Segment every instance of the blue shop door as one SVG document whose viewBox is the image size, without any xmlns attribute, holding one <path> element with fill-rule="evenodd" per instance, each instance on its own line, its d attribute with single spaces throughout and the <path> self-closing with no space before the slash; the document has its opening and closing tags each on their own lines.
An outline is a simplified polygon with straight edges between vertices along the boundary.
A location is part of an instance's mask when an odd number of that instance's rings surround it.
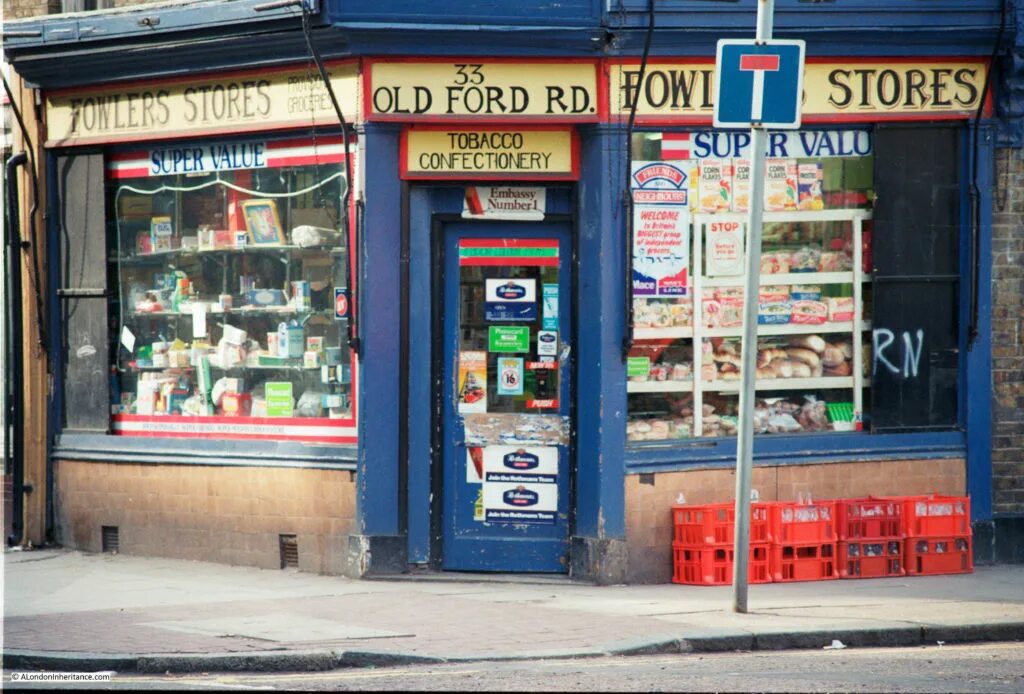
<svg viewBox="0 0 1024 694">
<path fill-rule="evenodd" d="M 446 570 L 529 572 L 567 572 L 572 460 L 570 443 L 572 390 L 571 343 L 572 244 L 570 228 L 567 224 L 454 223 L 445 227 L 444 244 L 442 339 L 442 437 L 443 441 L 442 568 Z"/>
</svg>

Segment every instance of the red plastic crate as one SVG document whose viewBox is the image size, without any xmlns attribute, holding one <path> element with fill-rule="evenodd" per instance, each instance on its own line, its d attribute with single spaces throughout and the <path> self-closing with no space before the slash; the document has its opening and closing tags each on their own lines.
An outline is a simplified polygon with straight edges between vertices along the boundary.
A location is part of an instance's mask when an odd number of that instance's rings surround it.
<svg viewBox="0 0 1024 694">
<path fill-rule="evenodd" d="M 784 582 L 830 580 L 838 578 L 836 559 L 836 542 L 827 543 L 793 544 L 772 544 L 771 559 L 771 577 L 773 582 Z"/>
<path fill-rule="evenodd" d="M 970 534 L 946 537 L 907 537 L 904 550 L 907 574 L 911 576 L 968 573 L 973 572 L 973 564 L 972 543 Z"/>
<path fill-rule="evenodd" d="M 903 503 L 901 499 L 868 497 L 837 500 L 837 531 L 839 541 L 867 539 L 903 538 L 906 534 L 903 522 Z"/>
<path fill-rule="evenodd" d="M 673 582 L 692 585 L 731 585 L 733 577 L 734 546 L 728 544 L 718 545 L 686 545 L 673 543 L 673 565 L 674 569 Z M 771 581 L 769 569 L 770 559 L 770 543 L 751 543 L 748 562 L 748 583 L 767 583 Z"/>
<path fill-rule="evenodd" d="M 970 518 L 970 504 L 969 497 L 927 495 L 902 497 L 906 532 L 906 537 L 947 537 L 967 535 L 971 533 Z"/>
<path fill-rule="evenodd" d="M 836 501 L 818 501 L 808 504 L 800 504 L 796 502 L 775 502 L 771 507 L 771 530 L 772 542 L 781 545 L 835 543 L 837 539 L 835 517 L 836 519 Z"/>
<path fill-rule="evenodd" d="M 838 566 L 840 578 L 848 579 L 901 576 L 905 575 L 904 560 L 904 544 L 901 539 L 884 538 L 853 542 L 838 542 Z"/>
<path fill-rule="evenodd" d="M 690 545 L 717 544 L 734 544 L 735 506 L 732 502 L 702 505 L 679 505 L 673 507 L 674 543 Z M 770 503 L 751 503 L 750 544 L 771 542 L 770 527 Z"/>
</svg>

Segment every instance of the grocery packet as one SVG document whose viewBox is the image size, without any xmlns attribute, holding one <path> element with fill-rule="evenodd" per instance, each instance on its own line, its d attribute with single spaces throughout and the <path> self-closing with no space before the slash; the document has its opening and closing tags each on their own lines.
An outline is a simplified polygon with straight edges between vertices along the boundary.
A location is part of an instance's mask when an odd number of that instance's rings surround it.
<svg viewBox="0 0 1024 694">
<path fill-rule="evenodd" d="M 797 208 L 797 165 L 795 159 L 777 158 L 770 158 L 766 160 L 765 180 L 765 211 L 780 211 L 793 210 Z"/>
<path fill-rule="evenodd" d="M 699 164 L 698 207 L 701 212 L 721 212 L 729 210 L 732 195 L 731 168 L 729 160 L 713 159 L 702 159 Z"/>
</svg>

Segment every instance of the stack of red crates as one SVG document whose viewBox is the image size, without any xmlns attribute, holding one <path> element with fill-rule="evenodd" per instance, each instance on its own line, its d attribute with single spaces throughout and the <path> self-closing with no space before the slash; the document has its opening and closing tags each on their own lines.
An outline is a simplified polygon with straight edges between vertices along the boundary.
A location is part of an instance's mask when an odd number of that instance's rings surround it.
<svg viewBox="0 0 1024 694">
<path fill-rule="evenodd" d="M 973 569 L 969 498 L 948 496 L 928 495 L 901 498 L 906 526 L 905 559 L 907 574 L 912 576 L 963 573 L 971 573 Z"/>
<path fill-rule="evenodd" d="M 673 507 L 674 533 L 673 549 L 674 561 L 673 582 L 696 585 L 728 585 L 733 581 L 735 505 L 731 503 Z M 751 507 L 750 542 L 750 553 L 748 565 L 748 583 L 766 583 L 771 581 L 769 570 L 769 550 L 771 545 L 769 504 L 753 503 Z"/>
<path fill-rule="evenodd" d="M 973 572 L 969 498 L 931 495 L 907 497 L 874 497 L 807 502 L 759 502 L 751 504 L 750 549 L 748 579 L 750 583 L 784 582 Z M 694 585 L 729 585 L 733 576 L 735 504 L 731 503 L 673 506 L 673 582 Z"/>
<path fill-rule="evenodd" d="M 772 505 L 772 534 L 773 538 L 771 563 L 772 581 L 777 582 L 824 580 L 838 578 L 836 559 L 837 539 L 835 520 L 836 516 L 836 501 L 817 501 L 812 503 L 777 502 Z"/>
<path fill-rule="evenodd" d="M 869 497 L 861 499 L 842 499 L 837 502 L 839 536 L 838 549 L 838 567 L 840 577 L 845 579 L 899 576 L 905 575 L 904 560 L 904 538 L 906 533 L 903 522 L 903 505 L 901 500 Z"/>
</svg>

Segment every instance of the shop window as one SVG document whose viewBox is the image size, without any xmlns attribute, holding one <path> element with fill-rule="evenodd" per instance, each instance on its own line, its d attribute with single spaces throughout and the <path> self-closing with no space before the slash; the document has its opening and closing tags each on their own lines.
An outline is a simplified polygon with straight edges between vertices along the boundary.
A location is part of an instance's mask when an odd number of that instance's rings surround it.
<svg viewBox="0 0 1024 694">
<path fill-rule="evenodd" d="M 733 132 L 695 131 L 675 133 L 645 133 L 635 137 L 632 176 L 634 203 L 634 260 L 633 293 L 636 341 L 628 359 L 629 441 L 647 441 L 736 436 L 739 399 L 746 219 L 750 192 L 749 134 Z M 754 427 L 758 434 L 847 431 L 866 427 L 870 396 L 871 254 L 873 182 L 873 153 L 870 133 L 865 130 L 773 132 L 766 166 L 765 205 L 759 305 L 757 397 Z"/>
<path fill-rule="evenodd" d="M 881 431 L 948 428 L 956 424 L 958 268 L 956 250 L 959 230 L 956 129 L 872 130 L 860 129 L 771 133 L 766 165 L 754 428 L 758 435 L 870 430 Z M 740 379 L 745 231 L 749 196 L 749 133 L 718 131 L 642 133 L 634 136 L 631 181 L 634 204 L 633 302 L 636 340 L 627 360 L 629 414 L 626 437 L 632 442 L 736 436 Z"/>
<path fill-rule="evenodd" d="M 344 156 L 340 139 L 175 143 L 109 154 L 106 192 L 111 264 L 117 291 L 112 293 L 111 406 L 114 433 L 124 435 L 273 439 L 347 444 L 355 441 L 355 362 L 347 341 L 348 280 L 351 274 L 350 240 L 343 235 Z"/>
</svg>

